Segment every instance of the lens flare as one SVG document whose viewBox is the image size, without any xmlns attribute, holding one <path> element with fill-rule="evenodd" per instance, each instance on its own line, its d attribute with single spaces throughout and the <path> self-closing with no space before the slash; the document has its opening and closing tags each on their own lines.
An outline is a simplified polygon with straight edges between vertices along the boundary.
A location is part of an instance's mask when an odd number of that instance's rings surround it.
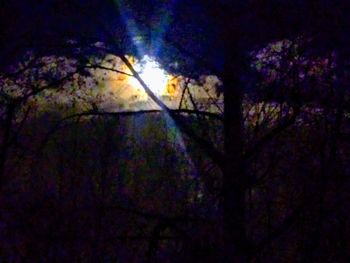
<svg viewBox="0 0 350 263">
<path fill-rule="evenodd" d="M 159 64 L 154 60 L 148 56 L 144 56 L 142 60 L 140 62 L 136 62 L 134 66 L 135 69 L 146 84 L 155 94 L 159 96 L 164 94 L 166 90 L 168 79 L 168 74 L 162 69 L 161 69 Z M 139 87 L 140 85 L 138 82 L 135 78 L 131 77 L 130 79 L 131 85 L 135 87 Z"/>
</svg>

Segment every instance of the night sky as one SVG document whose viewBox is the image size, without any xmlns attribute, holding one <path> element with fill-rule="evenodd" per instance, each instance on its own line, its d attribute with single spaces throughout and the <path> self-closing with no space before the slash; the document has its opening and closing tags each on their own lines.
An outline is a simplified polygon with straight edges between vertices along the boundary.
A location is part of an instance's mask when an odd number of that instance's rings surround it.
<svg viewBox="0 0 350 263">
<path fill-rule="evenodd" d="M 284 1 L 232 0 L 71 0 L 10 0 L 0 4 L 0 262 L 115 262 L 176 263 L 339 262 L 350 262 L 350 215 L 349 210 L 350 162 L 350 47 L 350 2 L 343 0 Z"/>
</svg>

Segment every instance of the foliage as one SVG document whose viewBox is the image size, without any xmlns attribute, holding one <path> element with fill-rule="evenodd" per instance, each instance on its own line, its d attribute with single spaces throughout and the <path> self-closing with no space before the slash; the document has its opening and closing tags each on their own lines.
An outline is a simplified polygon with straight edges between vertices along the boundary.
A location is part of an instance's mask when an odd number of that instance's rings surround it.
<svg viewBox="0 0 350 263">
<path fill-rule="evenodd" d="M 349 100 L 348 3 L 344 1 L 207 1 L 148 1 L 142 5 L 137 1 L 77 1 L 68 4 L 61 1 L 43 1 L 43 5 L 32 5 L 32 1 L 8 1 L 4 5 L 8 26 L 1 27 L 0 125 L 0 259 L 7 261 L 31 261 L 94 262 L 103 261 L 144 262 L 250 262 L 345 262 L 348 257 L 349 213 L 347 208 L 349 179 Z M 162 111 L 104 112 L 100 106 L 110 95 L 101 72 L 117 70 L 119 65 L 142 84 L 142 80 L 130 63 L 130 55 L 140 58 L 146 54 L 155 57 L 171 74 L 180 75 L 182 97 L 178 109 L 171 109 L 143 86 Z M 207 86 L 215 86 L 216 93 Z"/>
</svg>

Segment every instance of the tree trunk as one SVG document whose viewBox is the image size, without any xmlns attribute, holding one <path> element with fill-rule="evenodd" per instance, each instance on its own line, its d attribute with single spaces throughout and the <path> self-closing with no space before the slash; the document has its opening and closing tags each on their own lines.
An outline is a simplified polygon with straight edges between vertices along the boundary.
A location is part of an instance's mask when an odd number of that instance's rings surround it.
<svg viewBox="0 0 350 263">
<path fill-rule="evenodd" d="M 223 73 L 222 78 L 224 85 L 224 123 L 225 153 L 225 160 L 223 180 L 222 207 L 223 224 L 224 258 L 223 262 L 246 262 L 249 252 L 245 226 L 245 195 L 247 187 L 247 176 L 243 154 L 243 124 L 242 107 L 243 89 L 240 82 L 240 75 L 243 64 L 234 47 L 230 46 L 230 52 L 226 52 L 231 56 L 227 56 Z"/>
</svg>

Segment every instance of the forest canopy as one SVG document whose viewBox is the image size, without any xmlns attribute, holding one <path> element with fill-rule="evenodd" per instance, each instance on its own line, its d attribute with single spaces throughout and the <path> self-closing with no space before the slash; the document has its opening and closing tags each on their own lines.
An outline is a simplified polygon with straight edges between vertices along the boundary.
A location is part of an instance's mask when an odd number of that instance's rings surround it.
<svg viewBox="0 0 350 263">
<path fill-rule="evenodd" d="M 287 1 L 273 0 L 265 1 L 133 0 L 45 1 L 20 0 L 3 2 L 0 12 L 0 261 L 9 262 L 310 262 L 346 262 L 349 257 L 349 150 L 349 16 L 349 1 Z"/>
</svg>

